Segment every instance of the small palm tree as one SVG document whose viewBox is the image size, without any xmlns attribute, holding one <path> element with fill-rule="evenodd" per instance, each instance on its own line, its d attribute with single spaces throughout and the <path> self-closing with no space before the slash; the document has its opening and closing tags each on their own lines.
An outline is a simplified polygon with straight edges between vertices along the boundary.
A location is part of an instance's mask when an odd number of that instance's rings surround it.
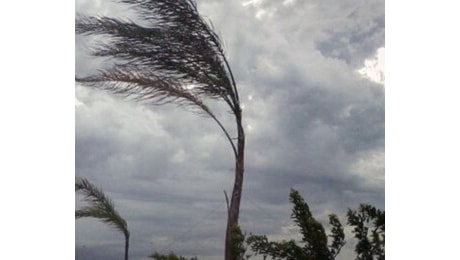
<svg viewBox="0 0 460 260">
<path fill-rule="evenodd" d="M 76 219 L 84 217 L 91 217 L 95 218 L 100 219 L 104 222 L 114 227 L 123 233 L 125 238 L 125 260 L 128 260 L 129 240 L 130 234 L 128 230 L 127 223 L 120 215 L 115 209 L 113 203 L 103 192 L 103 191 L 92 184 L 86 179 L 77 177 L 75 185 L 75 191 L 81 193 L 85 196 L 85 200 L 90 203 L 90 206 L 83 207 L 83 208 L 75 211 L 75 215 Z"/>
<path fill-rule="evenodd" d="M 244 158 L 245 136 L 242 121 L 242 112 L 238 93 L 233 75 L 224 53 L 220 39 L 209 24 L 198 13 L 196 3 L 191 0 L 116 0 L 118 2 L 130 5 L 146 23 L 142 26 L 130 21 L 106 17 L 96 17 L 76 16 L 76 34 L 106 36 L 109 40 L 95 47 L 92 55 L 111 58 L 114 62 L 113 66 L 92 76 L 75 78 L 79 83 L 155 104 L 173 103 L 191 107 L 214 120 L 222 130 L 230 144 L 235 157 L 235 178 L 228 214 L 225 249 L 225 260 L 235 259 L 231 250 L 231 230 L 238 225 L 240 203 L 242 195 L 244 168 Z M 205 103 L 205 99 L 225 101 L 235 118 L 236 137 L 231 137 L 228 131 Z"/>
</svg>

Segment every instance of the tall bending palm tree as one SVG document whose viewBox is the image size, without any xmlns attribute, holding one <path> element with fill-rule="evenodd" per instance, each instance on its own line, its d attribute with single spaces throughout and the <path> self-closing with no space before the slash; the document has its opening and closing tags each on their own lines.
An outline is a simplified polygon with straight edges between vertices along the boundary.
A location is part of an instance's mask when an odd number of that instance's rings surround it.
<svg viewBox="0 0 460 260">
<path fill-rule="evenodd" d="M 207 22 L 198 13 L 196 3 L 191 0 L 114 0 L 121 3 L 130 5 L 145 22 L 142 26 L 130 21 L 106 17 L 98 17 L 76 16 L 76 34 L 106 36 L 108 41 L 93 48 L 93 56 L 112 58 L 115 62 L 112 67 L 87 77 L 77 77 L 76 81 L 85 85 L 95 87 L 156 104 L 173 103 L 194 107 L 215 121 L 228 139 L 235 157 L 235 174 L 234 185 L 228 209 L 228 216 L 225 243 L 225 260 L 232 260 L 236 257 L 231 250 L 231 228 L 238 226 L 239 212 L 243 184 L 245 135 L 242 123 L 242 112 L 238 92 L 232 72 L 224 53 L 220 39 Z M 224 101 L 235 118 L 237 137 L 231 137 L 229 133 L 205 103 L 207 98 Z"/>
<path fill-rule="evenodd" d="M 95 218 L 100 219 L 104 222 L 114 227 L 123 233 L 125 238 L 125 252 L 124 259 L 128 260 L 129 240 L 130 234 L 128 230 L 127 223 L 114 208 L 114 204 L 112 202 L 103 192 L 103 191 L 95 186 L 86 179 L 82 178 L 76 178 L 75 189 L 76 192 L 79 192 L 85 195 L 85 200 L 89 202 L 90 206 L 83 207 L 83 208 L 75 211 L 75 215 L 76 219 L 84 217 L 91 217 Z"/>
</svg>

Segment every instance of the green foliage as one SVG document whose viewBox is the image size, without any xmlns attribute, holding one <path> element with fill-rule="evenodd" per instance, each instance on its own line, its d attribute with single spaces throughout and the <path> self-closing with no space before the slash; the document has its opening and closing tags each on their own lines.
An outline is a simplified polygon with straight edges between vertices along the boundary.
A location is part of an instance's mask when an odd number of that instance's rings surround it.
<svg viewBox="0 0 460 260">
<path fill-rule="evenodd" d="M 261 254 L 265 257 L 269 256 L 273 259 L 286 259 L 290 260 L 303 259 L 310 259 L 303 249 L 299 246 L 293 240 L 287 241 L 275 242 L 269 241 L 265 235 L 261 236 L 257 235 L 251 235 L 247 238 L 247 242 L 256 255 Z"/>
<path fill-rule="evenodd" d="M 269 256 L 273 259 L 283 259 L 294 260 L 299 259 L 330 260 L 334 259 L 344 244 L 344 235 L 343 228 L 337 217 L 333 214 L 329 216 L 330 223 L 332 227 L 331 233 L 332 243 L 328 246 L 328 237 L 325 232 L 324 228 L 312 215 L 308 205 L 301 196 L 298 191 L 291 189 L 290 196 L 290 200 L 294 206 L 292 212 L 291 217 L 299 228 L 302 235 L 302 242 L 303 246 L 298 245 L 294 240 L 278 242 L 268 241 L 266 236 L 249 235 L 247 242 L 255 253 L 264 255 L 265 257 Z"/>
<path fill-rule="evenodd" d="M 336 258 L 345 243 L 345 236 L 343 227 L 336 215 L 332 214 L 329 215 L 329 222 L 331 226 L 331 243 L 328 245 L 328 236 L 326 236 L 323 225 L 316 220 L 312 215 L 308 205 L 301 196 L 298 191 L 291 189 L 290 200 L 293 205 L 291 217 L 299 228 L 302 235 L 302 242 L 303 246 L 298 245 L 294 240 L 277 242 L 269 241 L 266 236 L 251 235 L 247 238 L 246 242 L 256 254 L 260 254 L 265 257 L 269 256 L 273 259 L 280 259 L 295 260 L 299 259 L 314 260 L 331 260 Z M 353 210 L 349 209 L 347 213 L 348 224 L 353 227 L 354 236 L 358 241 L 354 251 L 357 253 L 356 260 L 385 260 L 385 212 L 378 209 L 368 204 L 360 204 L 358 210 Z"/>
<path fill-rule="evenodd" d="M 344 230 L 339 220 L 335 214 L 330 214 L 329 217 L 329 221 L 331 226 L 332 226 L 331 232 L 332 234 L 328 236 L 332 238 L 332 242 L 330 246 L 330 250 L 331 254 L 334 258 L 338 255 L 342 247 L 345 243 L 345 237 Z"/>
<path fill-rule="evenodd" d="M 231 239 L 230 237 L 232 254 L 236 260 L 245 260 L 250 258 L 250 255 L 246 255 L 247 249 L 247 245 L 245 244 L 246 238 L 246 234 L 242 232 L 240 227 L 238 226 L 235 226 L 231 227 L 230 231 Z"/>
<path fill-rule="evenodd" d="M 290 200 L 294 205 L 291 217 L 300 229 L 302 236 L 302 240 L 305 244 L 304 250 L 306 254 L 314 259 L 332 259 L 327 243 L 328 241 L 324 228 L 312 215 L 308 206 L 308 205 L 300 195 L 298 191 L 291 189 Z M 340 222 L 338 223 L 342 229 Z"/>
<path fill-rule="evenodd" d="M 357 255 L 356 260 L 385 260 L 385 212 L 367 204 L 360 204 L 358 211 L 349 209 L 347 213 L 348 220 L 348 224 L 355 228 L 353 230 L 354 235 L 358 242 L 355 248 Z M 369 230 L 371 231 L 369 235 Z"/>
<path fill-rule="evenodd" d="M 90 205 L 75 211 L 75 215 L 76 219 L 84 217 L 91 217 L 96 218 L 101 220 L 105 223 L 115 228 L 123 233 L 125 238 L 125 260 L 128 260 L 129 240 L 130 233 L 129 232 L 127 223 L 115 209 L 113 202 L 106 196 L 102 190 L 91 183 L 86 179 L 77 177 L 75 184 L 75 191 L 85 195 L 85 201 L 89 202 Z"/>
<path fill-rule="evenodd" d="M 129 232 L 127 226 L 127 222 L 121 217 L 119 213 L 115 210 L 113 202 L 104 194 L 102 190 L 97 187 L 84 178 L 76 178 L 75 191 L 85 195 L 85 201 L 89 202 L 90 205 L 75 211 L 75 215 L 76 219 L 84 217 L 91 217 L 99 219 L 121 231 L 125 236 L 129 236 Z"/>
<path fill-rule="evenodd" d="M 164 255 L 157 252 L 155 252 L 155 253 L 149 256 L 149 258 L 152 258 L 156 260 L 198 260 L 198 258 L 197 257 L 193 257 L 189 259 L 181 256 L 177 256 L 175 253 L 171 252 L 167 255 Z"/>
</svg>

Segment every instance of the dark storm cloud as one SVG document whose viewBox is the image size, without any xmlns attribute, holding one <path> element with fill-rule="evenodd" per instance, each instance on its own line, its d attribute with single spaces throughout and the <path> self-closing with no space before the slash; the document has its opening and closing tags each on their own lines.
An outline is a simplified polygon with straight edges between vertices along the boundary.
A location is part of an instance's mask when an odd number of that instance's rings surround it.
<svg viewBox="0 0 460 260">
<path fill-rule="evenodd" d="M 76 247 L 75 252 L 76 260 L 83 259 L 101 260 L 105 260 L 109 259 L 118 260 L 116 259 L 122 260 L 124 255 L 123 249 L 123 245 L 93 246 L 87 245 L 89 246 L 80 246 Z"/>
<path fill-rule="evenodd" d="M 350 21 L 349 26 L 330 29 L 326 31 L 326 38 L 316 43 L 317 48 L 321 51 L 323 55 L 342 59 L 355 66 L 360 65 L 360 62 L 367 57 L 371 56 L 375 51 L 375 46 L 382 43 L 381 40 L 384 36 L 385 17 L 384 16 L 384 7 L 382 2 L 382 6 L 370 11 L 373 13 L 365 13 L 359 8 L 349 15 Z"/>
<path fill-rule="evenodd" d="M 356 68 L 378 48 L 384 46 L 384 1 L 292 1 L 286 5 L 281 1 L 265 1 L 244 6 L 239 1 L 198 1 L 199 10 L 212 21 L 218 33 L 223 36 L 226 52 L 236 78 L 244 108 L 247 138 L 246 171 L 241 214 L 241 226 L 247 231 L 287 239 L 296 234 L 289 217 L 291 208 L 288 201 L 289 188 L 293 187 L 299 190 L 322 221 L 327 221 L 327 213 L 334 212 L 344 217 L 347 207 L 355 207 L 362 201 L 384 208 L 384 125 L 385 121 L 384 90 L 381 86 L 363 79 L 355 72 Z M 90 89 L 76 86 L 76 99 L 83 104 L 76 106 L 76 175 L 86 177 L 102 188 L 114 201 L 118 210 L 126 218 L 132 234 L 131 259 L 141 259 L 156 250 L 172 250 L 185 255 L 196 255 L 203 259 L 215 259 L 222 255 L 226 216 L 223 189 L 230 193 L 233 182 L 233 156 L 227 140 L 211 119 L 171 105 L 163 106 L 140 105 Z M 94 234 L 109 228 L 100 223 L 77 222 L 76 237 L 76 251 L 92 259 L 121 256 L 122 236 Z M 103 64 L 101 60 L 95 61 L 87 57 L 88 47 L 93 43 L 88 38 L 76 36 L 76 75 L 86 74 Z M 76 5 L 77 12 L 107 14 L 114 16 L 132 16 L 116 5 L 108 5 L 104 2 L 77 0 Z M 234 134 L 233 120 L 225 107 L 211 102 L 210 106 Z"/>
</svg>

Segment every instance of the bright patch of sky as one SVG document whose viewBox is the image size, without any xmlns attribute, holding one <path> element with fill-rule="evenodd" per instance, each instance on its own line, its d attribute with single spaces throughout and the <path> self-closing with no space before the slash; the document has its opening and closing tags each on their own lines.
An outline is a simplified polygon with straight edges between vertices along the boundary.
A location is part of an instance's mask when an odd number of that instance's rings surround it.
<svg viewBox="0 0 460 260">
<path fill-rule="evenodd" d="M 243 6 L 247 6 L 251 5 L 257 10 L 255 14 L 255 16 L 257 19 L 261 19 L 265 16 L 271 16 L 273 13 L 273 11 L 268 10 L 261 7 L 263 0 L 249 0 L 242 3 Z M 291 1 L 284 1 L 287 2 L 293 2 Z"/>
<path fill-rule="evenodd" d="M 257 6 L 261 4 L 263 0 L 247 0 L 249 1 L 243 2 L 243 6 L 252 5 Z"/>
<path fill-rule="evenodd" d="M 385 85 L 385 47 L 380 47 L 376 52 L 374 56 L 370 58 L 365 60 L 364 63 L 363 67 L 358 70 L 358 73 L 369 80 L 380 84 Z"/>
<path fill-rule="evenodd" d="M 188 90 L 189 90 L 193 89 L 198 86 L 194 85 L 196 84 L 189 84 L 184 87 Z"/>
<path fill-rule="evenodd" d="M 295 2 L 295 0 L 284 0 L 283 3 L 283 5 L 287 5 L 291 4 Z"/>
<path fill-rule="evenodd" d="M 84 104 L 84 103 L 80 101 L 76 96 L 75 98 L 75 107 L 78 108 L 85 105 Z"/>
<path fill-rule="evenodd" d="M 377 188 L 382 187 L 382 183 L 385 179 L 385 154 L 383 150 L 379 149 L 378 150 L 372 151 L 365 154 L 360 158 L 353 163 L 350 168 L 350 172 L 355 175 L 359 176 L 366 181 L 367 185 L 376 187 Z"/>
</svg>

